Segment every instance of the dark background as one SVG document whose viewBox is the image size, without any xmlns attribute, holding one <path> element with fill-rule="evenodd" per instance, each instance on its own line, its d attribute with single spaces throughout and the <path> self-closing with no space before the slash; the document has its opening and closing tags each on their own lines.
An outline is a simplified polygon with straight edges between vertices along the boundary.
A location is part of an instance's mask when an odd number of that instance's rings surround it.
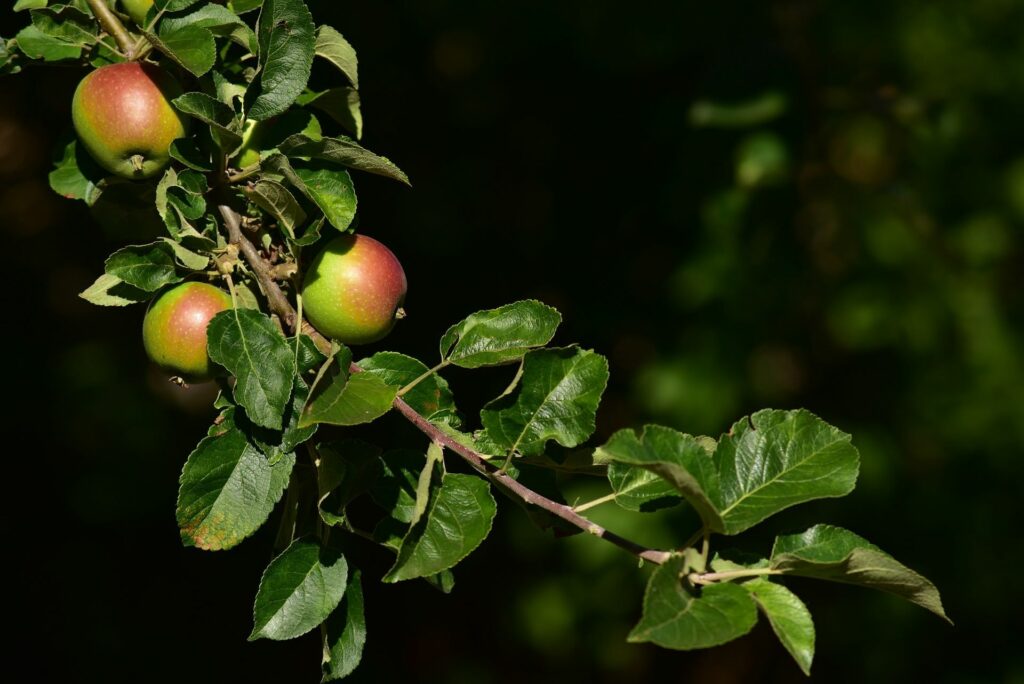
<svg viewBox="0 0 1024 684">
<path fill-rule="evenodd" d="M 619 427 L 657 420 L 692 433 L 719 433 L 742 414 L 763 407 L 806 407 L 852 434 L 864 460 L 857 490 L 845 500 L 815 503 L 777 517 L 771 531 L 825 521 L 854 529 L 937 582 L 956 628 L 892 597 L 854 588 L 793 581 L 815 615 L 819 642 L 814 681 L 1024 682 L 1021 518 L 1024 430 L 1022 243 L 1024 215 L 1024 7 L 1011 0 L 660 2 L 431 0 L 419 2 L 312 2 L 317 21 L 337 26 L 359 50 L 367 145 L 399 162 L 415 183 L 413 190 L 359 174 L 361 229 L 385 241 L 402 259 L 410 282 L 409 317 L 385 345 L 431 361 L 442 330 L 471 311 L 533 296 L 557 306 L 566 317 L 557 342 L 578 342 L 609 355 L 613 377 L 598 420 L 600 440 Z M 51 148 L 70 127 L 70 98 L 82 70 L 32 66 L 0 81 L 0 232 L 4 248 L 9 464 L 4 510 L 9 595 L 23 607 L 9 624 L 26 640 L 12 653 L 41 681 L 318 681 L 319 640 L 247 644 L 252 597 L 271 550 L 273 525 L 228 554 L 181 549 L 173 514 L 180 465 L 212 417 L 149 368 L 140 343 L 141 308 L 100 309 L 77 298 L 121 241 L 100 231 L 83 204 L 60 199 L 46 187 Z M 504 503 L 492 539 L 456 569 L 457 586 L 449 597 L 419 583 L 380 586 L 386 556 L 366 548 L 369 646 L 354 682 L 805 681 L 766 626 L 722 649 L 682 654 L 623 642 L 638 614 L 644 578 L 631 557 L 593 539 L 554 540 L 533 528 L 519 509 Z M 644 542 L 668 544 L 690 536 L 675 514 L 629 517 L 612 506 L 594 510 L 594 518 Z M 467 414 L 505 385 L 508 374 L 453 372 L 448 376 Z M 603 494 L 597 482 L 566 489 L 570 500 Z M 4 10 L 0 31 L 10 37 L 24 19 Z M 416 442 L 395 421 L 385 439 Z M 754 533 L 747 544 L 765 553 L 771 535 Z"/>
</svg>

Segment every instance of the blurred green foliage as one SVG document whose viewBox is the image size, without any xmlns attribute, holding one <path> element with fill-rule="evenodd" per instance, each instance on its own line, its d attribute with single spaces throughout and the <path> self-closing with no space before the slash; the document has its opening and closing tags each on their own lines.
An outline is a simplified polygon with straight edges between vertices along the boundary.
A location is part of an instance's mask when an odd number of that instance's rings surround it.
<svg viewBox="0 0 1024 684">
<path fill-rule="evenodd" d="M 401 256 L 410 276 L 409 317 L 386 344 L 430 361 L 438 334 L 468 312 L 525 297 L 543 298 L 566 315 L 561 337 L 610 354 L 613 380 L 598 419 L 601 435 L 654 418 L 693 433 L 719 433 L 741 414 L 762 407 L 807 407 L 853 435 L 864 463 L 854 495 L 779 517 L 793 527 L 822 520 L 860 532 L 937 582 L 956 628 L 895 599 L 851 588 L 800 584 L 820 629 L 814 679 L 832 682 L 1024 682 L 1020 585 L 1013 569 L 1022 565 L 1020 483 L 1024 473 L 1024 296 L 1017 280 L 1024 269 L 1024 6 L 1011 0 L 688 3 L 527 2 L 506 4 L 432 0 L 414 4 L 313 2 L 318 20 L 338 26 L 359 50 L 368 145 L 398 161 L 414 181 L 411 193 L 368 178 L 359 185 L 361 218 Z M 13 261 L 10 282 L 36 283 L 24 296 L 7 287 L 11 346 L 23 359 L 9 381 L 26 392 L 11 422 L 29 445 L 17 453 L 23 486 L 9 505 L 22 537 L 48 561 L 20 578 L 36 600 L 30 623 L 57 639 L 61 673 L 76 680 L 134 681 L 139 670 L 206 639 L 202 664 L 217 682 L 268 676 L 313 680 L 316 640 L 268 649 L 238 645 L 248 628 L 243 619 L 271 540 L 260 535 L 230 557 L 207 558 L 178 548 L 173 516 L 177 471 L 208 417 L 180 412 L 180 396 L 147 375 L 138 332 L 142 310 L 100 311 L 75 302 L 110 250 L 82 210 L 47 193 L 45 175 L 51 148 L 66 129 L 71 91 L 81 74 L 34 69 L 0 84 L 0 226 Z M 643 580 L 630 557 L 587 538 L 548 540 L 513 506 L 502 507 L 496 540 L 460 567 L 452 596 L 418 586 L 368 587 L 367 604 L 415 602 L 420 609 L 371 624 L 367 658 L 353 681 L 487 682 L 540 681 L 805 681 L 764 627 L 724 649 L 681 655 L 623 642 L 637 615 Z M 681 507 L 634 519 L 611 506 L 592 510 L 599 523 L 656 545 L 687 537 L 695 522 Z M 497 371 L 481 384 L 456 370 L 449 375 L 461 407 L 470 408 L 500 392 L 509 379 Z M 603 495 L 601 481 L 585 479 L 565 489 L 570 501 Z M 191 673 L 189 660 L 169 662 L 151 681 L 179 680 Z"/>
</svg>

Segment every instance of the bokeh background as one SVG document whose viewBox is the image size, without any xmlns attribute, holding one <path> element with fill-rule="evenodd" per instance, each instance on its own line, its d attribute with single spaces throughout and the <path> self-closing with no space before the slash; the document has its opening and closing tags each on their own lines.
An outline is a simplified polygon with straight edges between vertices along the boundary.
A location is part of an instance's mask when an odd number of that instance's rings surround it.
<svg viewBox="0 0 1024 684">
<path fill-rule="evenodd" d="M 1024 288 L 1024 6 L 1013 0 L 658 2 L 425 0 L 407 3 L 313 1 L 314 15 L 342 30 L 359 51 L 367 146 L 394 158 L 413 178 L 412 191 L 373 177 L 357 177 L 362 228 L 392 246 L 411 280 L 407 319 L 386 346 L 432 360 L 440 332 L 470 311 L 533 296 L 560 308 L 566 319 L 556 341 L 579 342 L 609 355 L 613 378 L 601 409 L 597 440 L 624 426 L 656 420 L 689 432 L 716 434 L 757 407 L 807 407 L 852 434 L 864 460 L 857 490 L 848 499 L 813 504 L 777 517 L 774 530 L 827 521 L 859 532 L 938 583 L 956 628 L 896 599 L 854 588 L 794 581 L 817 619 L 818 649 L 812 680 L 824 682 L 1024 682 L 1021 507 L 1024 466 Z M 123 239 L 100 228 L 84 206 L 55 196 L 45 181 L 54 144 L 70 127 L 70 98 L 81 70 L 33 67 L 0 81 L 0 227 L 5 257 L 6 429 L 11 440 L 4 500 L 8 567 L 23 637 L 46 655 L 29 660 L 38 680 L 124 682 L 317 681 L 319 640 L 248 644 L 252 597 L 272 546 L 272 526 L 231 553 L 207 554 L 180 548 L 173 513 L 179 467 L 212 416 L 149 369 L 140 344 L 141 308 L 95 309 L 76 297 Z M 623 642 L 639 611 L 644 577 L 631 557 L 592 539 L 555 540 L 535 529 L 517 507 L 504 504 L 492 540 L 456 569 L 456 591 L 447 597 L 422 584 L 387 586 L 367 581 L 369 640 L 363 664 L 351 681 L 479 682 L 806 681 L 764 624 L 733 645 L 705 652 L 676 653 Z M 593 510 L 595 519 L 652 544 L 683 540 L 691 531 L 684 513 L 628 517 L 611 506 Z M 461 407 L 469 414 L 507 383 L 507 372 L 449 375 Z M 597 480 L 567 487 L 569 499 L 603 494 Z M 367 575 L 380 576 L 389 558 L 366 548 Z M 3 9 L 0 33 L 12 36 L 21 18 Z M 738 541 L 765 552 L 771 535 L 755 533 Z M 383 439 L 418 443 L 395 422 Z"/>
</svg>

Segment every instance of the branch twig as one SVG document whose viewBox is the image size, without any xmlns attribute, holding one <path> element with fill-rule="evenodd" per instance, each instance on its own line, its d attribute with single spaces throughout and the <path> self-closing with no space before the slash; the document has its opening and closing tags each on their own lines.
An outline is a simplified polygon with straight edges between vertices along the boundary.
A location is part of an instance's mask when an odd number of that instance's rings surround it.
<svg viewBox="0 0 1024 684">
<path fill-rule="evenodd" d="M 120 20 L 103 0 L 87 0 L 94 16 L 105 31 L 113 37 L 128 60 L 134 60 L 136 52 L 136 45 Z"/>
<path fill-rule="evenodd" d="M 670 558 L 671 552 L 649 548 L 624 538 L 581 516 L 569 506 L 555 502 L 530 489 L 504 472 L 492 469 L 478 452 L 456 441 L 418 413 L 400 397 L 396 397 L 392 405 L 400 414 L 431 439 L 456 453 L 480 473 L 526 503 L 540 508 L 584 531 L 611 543 L 651 563 L 662 564 Z M 238 246 L 266 295 L 271 309 L 293 332 L 300 326 L 304 333 L 310 335 L 319 348 L 324 343 L 329 350 L 330 342 L 306 321 L 299 322 L 297 313 L 273 277 L 272 268 L 242 232 L 239 215 L 228 204 L 220 204 L 219 210 L 227 227 L 230 241 Z M 359 366 L 352 362 L 350 372 L 363 372 Z"/>
</svg>

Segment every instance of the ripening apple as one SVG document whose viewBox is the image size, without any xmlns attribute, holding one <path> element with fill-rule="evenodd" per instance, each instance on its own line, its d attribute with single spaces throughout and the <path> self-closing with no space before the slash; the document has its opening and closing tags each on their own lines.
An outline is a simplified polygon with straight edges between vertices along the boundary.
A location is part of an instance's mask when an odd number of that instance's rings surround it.
<svg viewBox="0 0 1024 684">
<path fill-rule="evenodd" d="M 363 344 L 377 341 L 389 333 L 399 315 L 407 288 L 407 281 L 400 262 L 388 248 L 377 240 L 364 235 L 345 234 L 331 240 L 310 264 L 304 279 L 302 291 L 304 311 L 313 325 L 324 334 L 344 344 Z"/>
<path fill-rule="evenodd" d="M 121 0 L 121 3 L 127 13 L 138 27 L 145 27 L 146 23 L 145 21 L 148 10 L 153 4 L 154 0 Z"/>
<path fill-rule="evenodd" d="M 194 383 L 211 379 L 213 368 L 207 352 L 207 327 L 211 319 L 218 313 L 231 307 L 232 301 L 228 293 L 212 285 L 198 282 L 185 282 L 163 293 L 152 302 L 147 311 L 143 323 L 143 343 L 149 358 L 165 370 Z"/>
<path fill-rule="evenodd" d="M 134 62 L 127 62 L 100 67 L 85 76 L 76 89 L 72 104 L 72 116 L 75 129 L 82 144 L 99 165 L 115 175 L 129 179 L 144 179 L 159 174 L 170 163 L 169 146 L 173 141 L 187 134 L 187 120 L 171 104 L 170 100 L 182 93 L 180 86 L 170 74 L 153 64 Z"/>
</svg>

